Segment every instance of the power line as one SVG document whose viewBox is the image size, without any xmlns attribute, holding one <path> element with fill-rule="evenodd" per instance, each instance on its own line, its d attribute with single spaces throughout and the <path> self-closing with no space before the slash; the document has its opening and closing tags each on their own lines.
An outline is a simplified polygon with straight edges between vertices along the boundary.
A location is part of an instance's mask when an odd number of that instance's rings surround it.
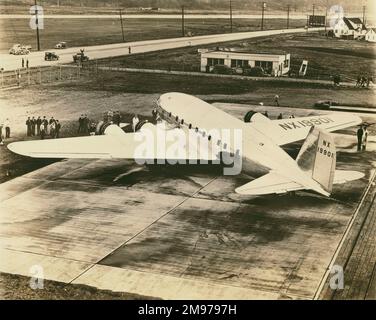
<svg viewBox="0 0 376 320">
<path fill-rule="evenodd" d="M 229 4 L 230 6 L 230 30 L 232 34 L 233 31 L 233 26 L 232 11 L 232 0 L 230 0 Z"/>
<path fill-rule="evenodd" d="M 122 9 L 119 9 L 120 19 L 121 24 L 122 36 L 123 42 L 125 42 L 124 30 L 123 25 L 122 13 Z"/>
<path fill-rule="evenodd" d="M 184 13 L 184 4 L 182 7 L 182 35 L 184 38 L 185 34 L 185 23 L 184 18 L 185 20 Z"/>
<path fill-rule="evenodd" d="M 262 15 L 261 26 L 261 30 L 265 29 L 264 28 L 264 11 L 266 7 L 266 2 L 262 2 Z"/>
<path fill-rule="evenodd" d="M 366 7 L 364 4 L 363 9 L 363 23 L 365 26 L 366 22 Z"/>
<path fill-rule="evenodd" d="M 40 51 L 40 42 L 39 29 L 38 12 L 37 0 L 35 0 L 35 6 L 34 4 L 35 12 L 35 19 L 36 29 L 37 45 L 37 50 Z"/>
</svg>

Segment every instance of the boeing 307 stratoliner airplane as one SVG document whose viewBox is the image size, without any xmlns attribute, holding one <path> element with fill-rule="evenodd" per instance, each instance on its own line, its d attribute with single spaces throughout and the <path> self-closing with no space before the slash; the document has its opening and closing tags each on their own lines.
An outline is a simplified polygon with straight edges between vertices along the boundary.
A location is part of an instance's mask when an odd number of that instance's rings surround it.
<svg viewBox="0 0 376 320">
<path fill-rule="evenodd" d="M 357 125 L 362 122 L 359 117 L 347 114 L 331 114 L 290 119 L 272 120 L 258 113 L 254 114 L 249 123 L 244 122 L 231 116 L 209 104 L 193 96 L 181 93 L 167 93 L 160 96 L 157 103 L 159 116 L 177 130 L 194 133 L 202 140 L 209 140 L 218 147 L 219 153 L 228 153 L 237 154 L 241 151 L 242 171 L 249 174 L 261 176 L 234 190 L 239 194 L 254 195 L 281 193 L 305 189 L 314 191 L 325 196 L 330 196 L 333 184 L 342 183 L 358 179 L 364 176 L 361 172 L 335 170 L 336 162 L 336 150 L 333 137 L 327 133 Z M 16 153 L 32 157 L 55 158 L 121 158 L 130 159 L 134 158 L 157 159 L 166 158 L 170 156 L 158 149 L 158 136 L 145 154 L 136 151 L 140 146 L 141 136 L 146 129 L 156 132 L 155 125 L 147 123 L 137 132 L 127 133 L 121 128 L 115 125 L 110 125 L 104 130 L 104 135 L 11 143 L 7 148 Z M 226 142 L 209 134 L 211 131 L 220 129 L 241 130 L 241 150 Z M 198 153 L 192 155 L 187 146 L 180 143 L 178 152 L 172 157 L 201 160 L 214 160 L 209 154 L 205 159 Z M 305 140 L 296 159 L 289 156 L 280 146 L 298 141 Z"/>
</svg>

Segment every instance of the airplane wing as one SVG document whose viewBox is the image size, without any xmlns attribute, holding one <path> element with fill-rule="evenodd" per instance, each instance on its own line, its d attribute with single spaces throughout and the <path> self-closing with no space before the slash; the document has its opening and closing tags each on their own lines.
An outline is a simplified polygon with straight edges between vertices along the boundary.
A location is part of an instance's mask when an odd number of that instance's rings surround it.
<svg viewBox="0 0 376 320">
<path fill-rule="evenodd" d="M 68 138 L 41 140 L 16 142 L 8 144 L 8 149 L 15 153 L 26 156 L 38 158 L 112 158 L 114 154 L 120 147 L 117 141 L 108 136 L 86 136 L 84 137 Z"/>
<path fill-rule="evenodd" d="M 333 113 L 325 115 L 303 117 L 290 119 L 271 120 L 258 113 L 252 116 L 250 125 L 252 125 L 258 130 L 272 139 L 276 143 L 281 146 L 305 139 L 307 136 L 311 127 L 314 126 L 324 130 L 328 132 L 332 132 L 361 124 L 363 119 L 355 115 L 346 113 Z"/>
<path fill-rule="evenodd" d="M 125 133 L 122 129 L 115 125 L 108 126 L 104 135 L 54 139 L 28 141 L 9 143 L 8 149 L 18 154 L 31 157 L 40 158 L 117 158 L 143 160 L 165 159 L 176 160 L 217 160 L 216 153 L 199 151 L 199 146 L 191 145 L 189 147 L 185 140 L 168 141 L 161 139 L 164 141 L 163 145 L 159 145 L 160 141 L 156 139 L 157 133 L 154 125 L 148 124 L 147 126 L 150 130 L 148 135 L 144 131 L 133 133 Z M 176 134 L 181 134 L 180 129 L 174 129 Z"/>
</svg>

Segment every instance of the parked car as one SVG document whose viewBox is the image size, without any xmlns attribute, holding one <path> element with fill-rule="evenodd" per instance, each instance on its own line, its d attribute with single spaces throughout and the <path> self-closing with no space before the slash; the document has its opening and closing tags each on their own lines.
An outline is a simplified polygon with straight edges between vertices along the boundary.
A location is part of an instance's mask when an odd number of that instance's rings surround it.
<svg viewBox="0 0 376 320">
<path fill-rule="evenodd" d="M 77 52 L 74 56 L 73 54 L 73 61 L 76 62 L 81 62 L 88 61 L 89 59 L 88 55 L 87 57 L 82 51 L 78 53 Z"/>
<path fill-rule="evenodd" d="M 232 69 L 229 67 L 225 65 L 215 65 L 212 70 L 211 72 L 215 74 L 226 74 L 228 75 L 233 73 Z"/>
<path fill-rule="evenodd" d="M 60 42 L 55 45 L 55 49 L 62 49 L 67 48 L 67 43 L 65 42 Z"/>
<path fill-rule="evenodd" d="M 318 109 L 322 109 L 325 110 L 330 109 L 331 106 L 335 106 L 339 105 L 338 102 L 329 100 L 319 100 L 321 101 L 317 101 L 314 105 L 314 107 Z"/>
<path fill-rule="evenodd" d="M 20 55 L 30 54 L 31 46 L 26 46 L 19 44 L 14 44 L 10 50 L 9 49 L 9 54 Z"/>
<path fill-rule="evenodd" d="M 253 68 L 248 68 L 244 69 L 244 75 L 251 76 L 259 77 L 263 77 L 265 75 L 262 67 L 251 67 Z"/>
<path fill-rule="evenodd" d="M 54 52 L 45 52 L 45 61 L 55 61 L 59 60 L 59 56 Z"/>
</svg>

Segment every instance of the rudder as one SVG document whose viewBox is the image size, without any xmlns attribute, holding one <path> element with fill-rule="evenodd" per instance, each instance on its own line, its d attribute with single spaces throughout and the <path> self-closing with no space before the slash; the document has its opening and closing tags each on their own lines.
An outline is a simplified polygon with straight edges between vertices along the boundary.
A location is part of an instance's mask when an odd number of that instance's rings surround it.
<svg viewBox="0 0 376 320">
<path fill-rule="evenodd" d="M 306 139 L 301 148 L 296 161 L 301 169 L 314 180 L 319 183 L 324 190 L 331 193 L 334 179 L 336 163 L 336 149 L 333 137 L 321 129 L 316 127 L 312 127 Z"/>
</svg>

